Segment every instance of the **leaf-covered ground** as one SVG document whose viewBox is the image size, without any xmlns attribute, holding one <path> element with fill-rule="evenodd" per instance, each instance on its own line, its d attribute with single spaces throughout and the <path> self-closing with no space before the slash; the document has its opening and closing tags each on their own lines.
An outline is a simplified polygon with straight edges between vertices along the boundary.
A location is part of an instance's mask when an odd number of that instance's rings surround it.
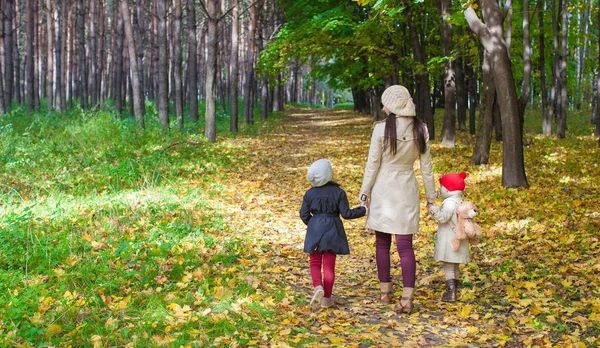
<svg viewBox="0 0 600 348">
<path fill-rule="evenodd" d="M 541 122 L 534 114 L 526 118 L 525 159 L 530 189 L 505 189 L 501 187 L 501 144 L 493 145 L 490 165 L 477 167 L 469 164 L 474 138 L 465 132 L 458 132 L 456 148 L 447 149 L 434 140 L 432 148 L 436 177 L 447 172 L 468 172 L 466 198 L 481 207 L 477 220 L 487 234 L 479 246 L 472 248 L 472 263 L 463 267 L 459 302 L 452 304 L 439 302 L 445 286 L 440 265 L 432 260 L 436 223 L 429 217 L 423 218 L 415 243 L 418 264 L 415 309 L 411 315 L 397 315 L 391 306 L 379 305 L 373 237 L 364 227 L 365 218 L 345 222 L 352 255 L 338 257 L 334 293 L 341 301 L 336 308 L 311 312 L 308 302 L 312 294 L 307 255 L 301 251 L 305 229 L 297 214 L 307 185 L 306 167 L 319 158 L 328 158 L 333 164 L 336 179 L 347 192 L 352 205 L 356 205 L 372 127 L 370 118 L 345 110 L 289 108 L 285 116 L 210 145 L 186 132 L 161 133 L 157 127 L 142 131 L 101 113 L 93 118 L 59 115 L 53 121 L 46 117 L 19 124 L 20 116 L 0 127 L 0 144 L 5 150 L 0 158 L 0 270 L 0 346 L 183 347 L 287 346 L 360 347 L 404 346 L 549 347 L 597 347 L 600 342 L 599 232 L 600 228 L 600 152 L 587 116 L 570 119 L 567 139 L 538 135 Z M 394 252 L 392 270 L 395 283 L 401 283 L 399 260 Z M 396 301 L 402 289 L 395 287 Z"/>
<path fill-rule="evenodd" d="M 473 137 L 459 131 L 456 149 L 446 149 L 434 141 L 432 148 L 436 178 L 445 172 L 468 171 L 466 197 L 481 207 L 477 220 L 488 234 L 479 246 L 472 248 L 473 262 L 461 268 L 464 285 L 460 291 L 460 301 L 454 304 L 439 302 L 444 286 L 440 265 L 432 260 L 436 223 L 430 218 L 424 218 L 415 245 L 418 264 L 415 309 L 411 315 L 397 315 L 392 307 L 378 304 L 378 284 L 374 259 L 374 237 L 364 229 L 364 219 L 345 221 L 352 254 L 338 258 L 334 293 L 341 301 L 337 308 L 312 312 L 307 304 L 312 294 L 307 255 L 301 251 L 305 227 L 297 216 L 303 192 L 309 187 L 305 177 L 307 166 L 319 157 L 332 160 L 335 180 L 343 185 L 354 206 L 361 182 L 372 124 L 368 118 L 345 111 L 331 111 L 298 109 L 291 111 L 281 127 L 268 136 L 246 139 L 242 163 L 227 173 L 228 183 L 222 197 L 230 224 L 241 228 L 240 232 L 261 241 L 261 250 L 247 250 L 258 259 L 248 266 L 248 271 L 267 293 L 275 287 L 284 286 L 284 298 L 271 304 L 277 308 L 277 316 L 266 319 L 270 327 L 267 333 L 250 341 L 250 345 L 270 345 L 277 342 L 292 346 L 313 340 L 324 346 L 550 346 L 597 346 L 600 333 L 600 283 L 597 276 L 600 269 L 598 232 L 600 228 L 600 171 L 597 160 L 600 156 L 593 137 L 578 137 L 562 140 L 527 134 L 526 163 L 531 190 L 501 188 L 500 144 L 493 148 L 492 165 L 479 167 L 471 166 L 469 159 Z M 399 284 L 401 277 L 398 256 L 393 254 L 393 280 Z M 401 290 L 398 286 L 395 297 L 398 301 Z"/>
</svg>

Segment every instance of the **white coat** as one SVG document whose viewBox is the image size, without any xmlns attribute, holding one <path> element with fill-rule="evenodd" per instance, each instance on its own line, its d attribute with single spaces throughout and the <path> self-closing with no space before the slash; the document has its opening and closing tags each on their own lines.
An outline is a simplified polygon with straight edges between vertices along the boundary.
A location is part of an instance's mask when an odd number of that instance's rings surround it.
<svg viewBox="0 0 600 348">
<path fill-rule="evenodd" d="M 434 203 L 436 197 L 435 186 L 430 153 L 429 137 L 426 127 L 426 151 L 422 155 L 415 144 L 412 127 L 413 117 L 406 117 L 396 116 L 397 136 L 397 152 L 393 156 L 388 146 L 384 151 L 384 137 L 385 121 L 377 122 L 373 131 L 362 185 L 359 197 L 361 201 L 369 200 L 370 207 L 366 225 L 370 229 L 391 234 L 413 234 L 419 231 L 420 205 L 420 196 L 419 187 L 414 172 L 414 163 L 419 159 L 421 175 L 424 183 L 427 202 Z"/>
<path fill-rule="evenodd" d="M 433 216 L 439 223 L 436 237 L 436 241 L 434 251 L 434 259 L 445 262 L 454 263 L 468 263 L 470 260 L 469 240 L 463 240 L 460 244 L 458 250 L 454 251 L 451 244 L 451 240 L 455 237 L 455 229 L 457 221 L 456 209 L 462 200 L 462 191 L 458 190 L 456 191 L 442 191 L 444 200 L 442 204 L 439 208 L 432 207 L 430 211 Z"/>
</svg>

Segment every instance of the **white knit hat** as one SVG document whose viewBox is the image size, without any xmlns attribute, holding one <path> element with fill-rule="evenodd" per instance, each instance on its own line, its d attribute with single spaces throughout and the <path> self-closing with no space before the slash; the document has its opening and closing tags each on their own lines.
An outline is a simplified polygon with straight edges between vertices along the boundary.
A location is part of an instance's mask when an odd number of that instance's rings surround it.
<svg viewBox="0 0 600 348">
<path fill-rule="evenodd" d="M 312 164 L 308 169 L 307 174 L 307 179 L 313 187 L 320 187 L 332 180 L 333 176 L 333 172 L 332 167 L 329 161 L 325 159 L 319 159 Z"/>
<path fill-rule="evenodd" d="M 388 110 L 398 116 L 416 116 L 415 106 L 408 90 L 404 86 L 396 85 L 392 85 L 385 90 L 382 95 L 381 100 L 382 104 L 387 107 Z"/>
</svg>

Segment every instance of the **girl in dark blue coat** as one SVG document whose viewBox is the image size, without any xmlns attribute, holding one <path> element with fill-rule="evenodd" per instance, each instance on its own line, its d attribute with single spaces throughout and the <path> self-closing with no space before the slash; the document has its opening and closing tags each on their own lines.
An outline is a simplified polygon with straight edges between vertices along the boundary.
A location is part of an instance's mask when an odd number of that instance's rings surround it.
<svg viewBox="0 0 600 348">
<path fill-rule="evenodd" d="M 308 168 L 307 179 L 313 187 L 305 193 L 300 211 L 300 217 L 307 226 L 307 230 L 303 251 L 310 254 L 310 271 L 314 288 L 314 293 L 311 303 L 312 309 L 331 307 L 334 303 L 331 297 L 335 276 L 335 262 L 337 254 L 345 255 L 350 253 L 347 239 L 340 215 L 346 219 L 354 219 L 366 215 L 367 208 L 363 206 L 350 209 L 345 191 L 336 183 L 332 181 L 333 173 L 330 161 L 323 159 L 319 159 Z"/>
</svg>

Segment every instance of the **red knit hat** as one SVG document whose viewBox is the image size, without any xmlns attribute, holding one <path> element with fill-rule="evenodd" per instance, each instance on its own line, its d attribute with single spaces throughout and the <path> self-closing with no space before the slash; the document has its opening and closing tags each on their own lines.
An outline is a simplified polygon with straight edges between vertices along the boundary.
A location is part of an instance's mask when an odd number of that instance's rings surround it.
<svg viewBox="0 0 600 348">
<path fill-rule="evenodd" d="M 462 172 L 458 174 L 453 173 L 444 175 L 440 178 L 440 184 L 444 187 L 449 191 L 464 190 L 465 186 L 464 180 L 467 176 L 465 172 Z"/>
</svg>

